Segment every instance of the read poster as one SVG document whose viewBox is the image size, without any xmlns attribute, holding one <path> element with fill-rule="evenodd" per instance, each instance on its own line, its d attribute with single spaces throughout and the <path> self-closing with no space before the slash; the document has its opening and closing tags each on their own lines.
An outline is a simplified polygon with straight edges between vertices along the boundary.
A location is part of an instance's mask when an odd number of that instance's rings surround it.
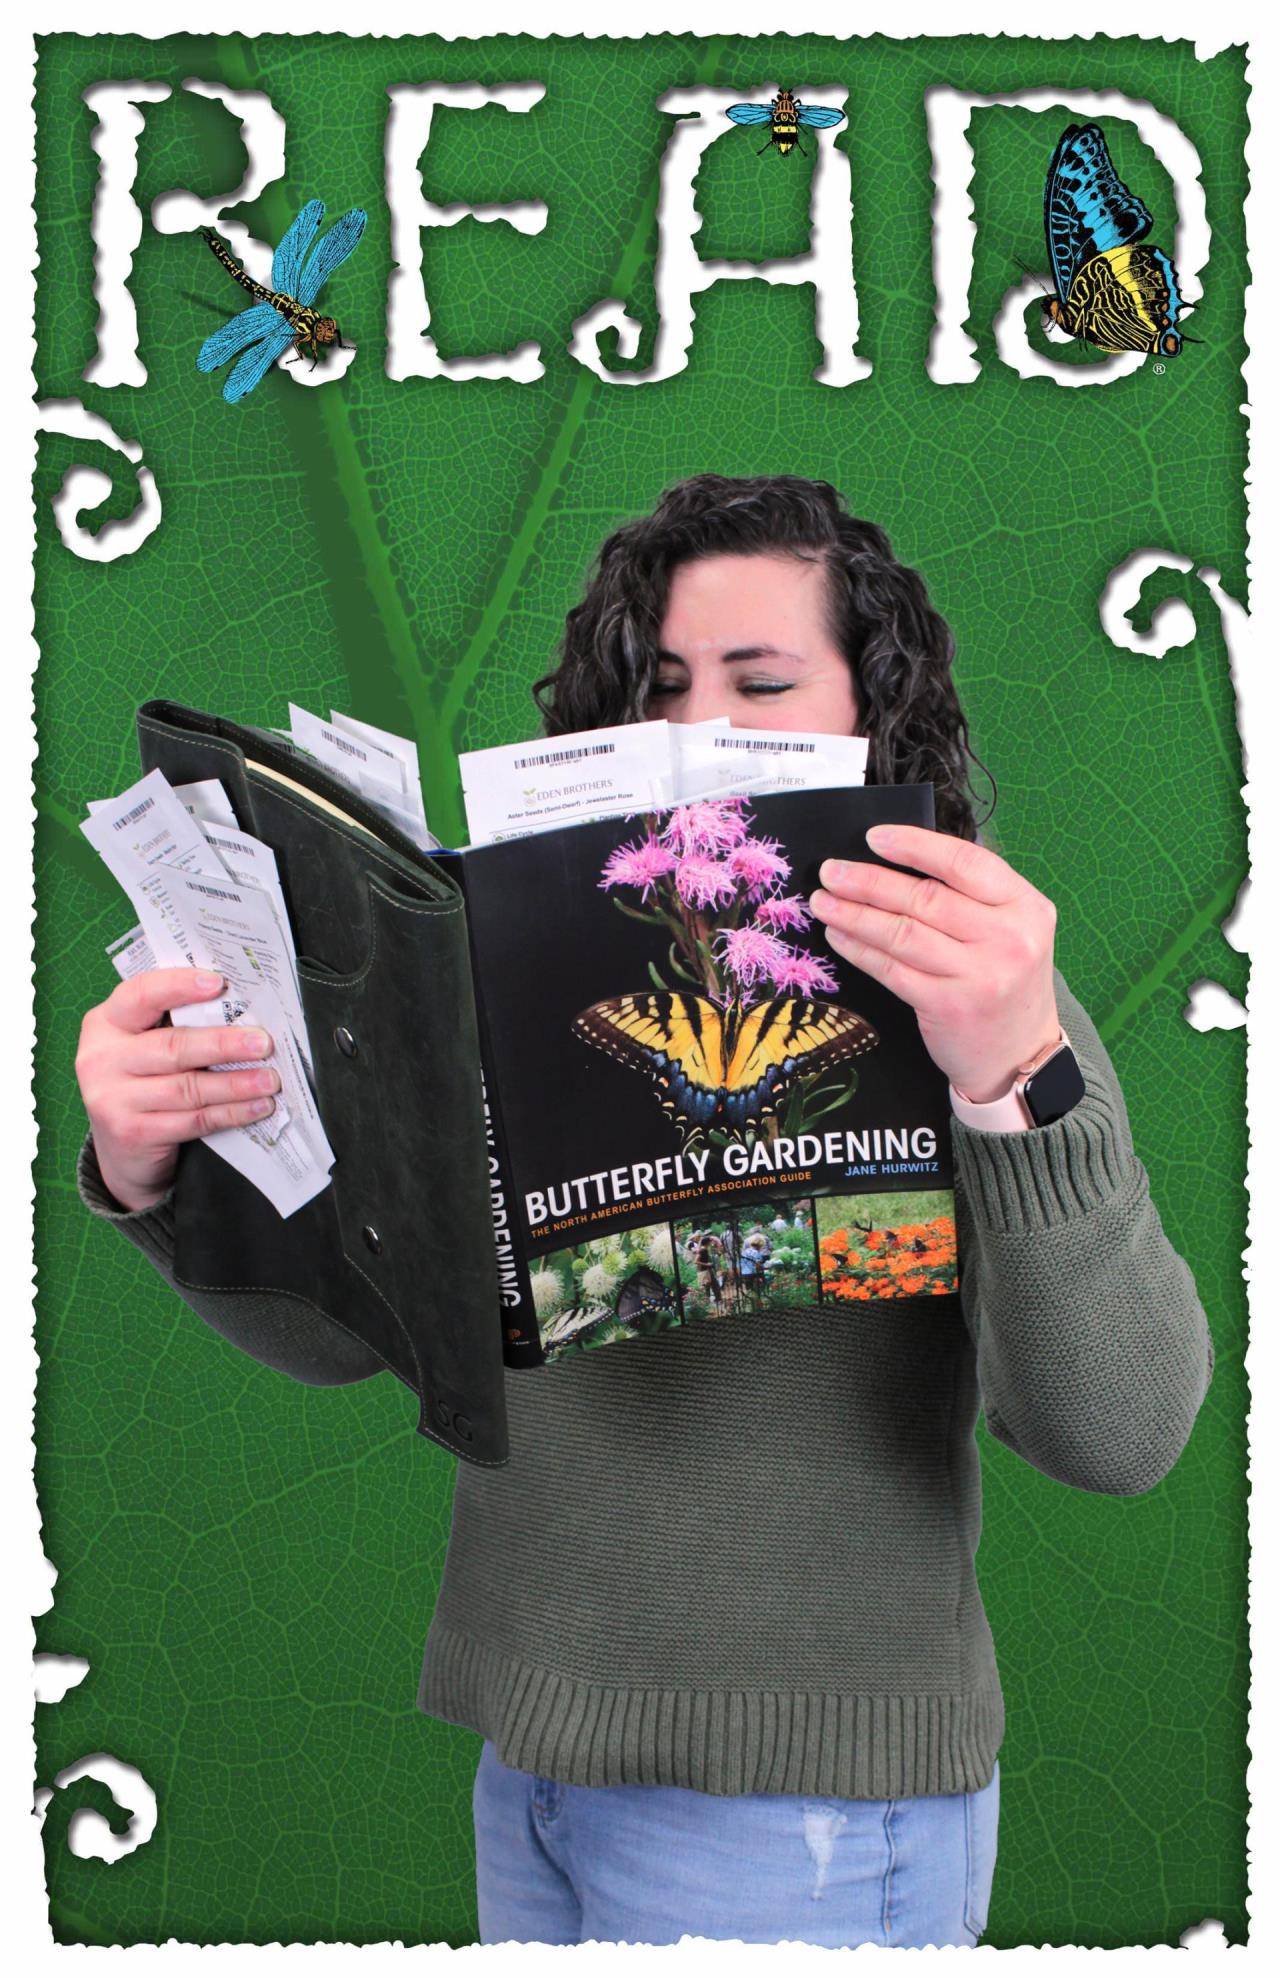
<svg viewBox="0 0 1280 1978">
<path fill-rule="evenodd" d="M 1206 1917 L 1246 1941 L 1245 1002 L 1250 968 L 1238 921 L 1248 873 L 1239 708 L 1246 616 L 1246 46 L 1037 23 L 1036 36 L 657 30 L 604 15 L 587 34 L 308 32 L 43 32 L 35 62 L 37 825 L 37 1492 L 52 1583 L 37 1650 L 74 1661 L 37 1707 L 38 1790 L 51 1934 L 58 1945 L 477 1942 L 471 1795 L 480 1738 L 413 1705 L 449 1529 L 456 1463 L 412 1432 L 411 1398 L 390 1378 L 313 1389 L 258 1364 L 198 1320 L 74 1188 L 85 1114 L 72 1072 L 81 1017 L 115 985 L 106 947 L 128 929 L 129 907 L 78 829 L 86 807 L 138 777 L 134 709 L 153 695 L 265 727 L 333 707 L 417 742 L 429 823 L 445 845 L 464 841 L 457 753 L 539 735 L 533 698 L 604 539 L 686 477 L 788 475 L 829 483 L 921 574 L 950 629 L 990 845 L 1056 905 L 1055 960 L 1111 1054 L 1164 1231 L 1193 1274 L 1217 1349 L 1214 1378 L 1182 1457 L 1157 1488 L 1130 1498 L 1063 1488 L 978 1429 L 986 1494 L 979 1571 L 1007 1700 L 999 1848 L 987 1944 L 1169 1946 Z M 317 201 L 307 298 L 270 285 L 278 250 Z"/>
</svg>

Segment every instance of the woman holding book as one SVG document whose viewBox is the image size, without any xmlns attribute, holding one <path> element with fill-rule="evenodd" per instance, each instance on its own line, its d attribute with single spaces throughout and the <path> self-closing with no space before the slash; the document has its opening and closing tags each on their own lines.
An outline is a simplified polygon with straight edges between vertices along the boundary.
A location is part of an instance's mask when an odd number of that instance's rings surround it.
<svg viewBox="0 0 1280 1978">
<path fill-rule="evenodd" d="M 967 786 L 972 755 L 952 673 L 953 639 L 918 576 L 821 481 L 701 475 L 667 490 L 653 513 L 613 533 L 566 625 L 560 664 L 535 689 L 549 735 L 655 717 L 866 736 L 869 782 L 931 782 L 937 826 L 869 833 L 884 863 L 827 861 L 811 905 L 833 949 L 913 1006 L 926 1049 L 951 1082 L 959 1293 L 743 1316 L 728 1324 L 688 1324 L 624 1349 L 585 1353 L 550 1377 L 506 1376 L 511 1456 L 505 1468 L 458 1467 L 450 1545 L 419 1688 L 420 1708 L 483 1736 L 474 1801 L 482 1940 L 673 1942 L 685 1933 L 756 1942 L 975 1944 L 985 1927 L 996 1850 L 1003 1695 L 973 1563 L 981 1527 L 978 1408 L 992 1436 L 1045 1475 L 1080 1490 L 1127 1496 L 1152 1489 L 1179 1459 L 1212 1374 L 1213 1345 L 1191 1274 L 1166 1239 L 1131 1138 L 1123 1097 L 1097 1031 L 1054 965 L 1055 907 L 981 837 Z M 81 1080 L 93 1130 L 81 1158 L 81 1193 L 167 1271 L 173 1244 L 167 1194 L 179 1143 L 262 1107 L 254 1071 L 219 1071 L 245 1034 L 186 1028 L 162 1043 L 154 1026 L 166 1009 L 209 993 L 179 970 L 126 982 L 86 1018 Z M 351 1364 L 352 1342 L 317 1314 L 311 1361 L 330 1352 L 339 1381 L 380 1370 Z M 1024 1086 L 1029 1066 L 1080 1066 L 1061 1111 Z M 196 1307 L 234 1337 L 235 1320 L 212 1297 Z"/>
</svg>

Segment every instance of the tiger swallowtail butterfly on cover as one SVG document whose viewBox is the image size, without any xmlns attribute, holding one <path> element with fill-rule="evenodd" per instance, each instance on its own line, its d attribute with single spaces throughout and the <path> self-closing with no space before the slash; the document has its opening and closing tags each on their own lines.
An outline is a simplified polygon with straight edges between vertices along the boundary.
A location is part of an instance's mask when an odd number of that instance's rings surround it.
<svg viewBox="0 0 1280 1978">
<path fill-rule="evenodd" d="M 879 1042 L 878 1034 L 864 1018 L 831 1002 L 784 994 L 747 1007 L 734 1001 L 722 1009 L 707 997 L 683 992 L 651 991 L 609 998 L 585 1009 L 573 1021 L 577 1035 L 653 1080 L 660 1105 L 681 1134 L 684 1147 L 716 1125 L 734 1133 L 750 1133 L 777 1110 L 777 1102 L 798 1077 L 823 1071 L 865 1053 Z"/>
<path fill-rule="evenodd" d="M 607 1305 L 596 1302 L 589 1305 L 579 1305 L 557 1314 L 541 1325 L 540 1334 L 544 1350 L 563 1347 L 584 1337 L 614 1316 Z"/>
<path fill-rule="evenodd" d="M 600 1302 L 576 1306 L 551 1318 L 540 1328 L 544 1350 L 561 1348 L 582 1340 L 612 1318 L 630 1328 L 642 1317 L 653 1312 L 671 1312 L 675 1310 L 675 1298 L 658 1273 L 646 1265 L 634 1271 L 621 1285 L 614 1308 Z"/>
</svg>

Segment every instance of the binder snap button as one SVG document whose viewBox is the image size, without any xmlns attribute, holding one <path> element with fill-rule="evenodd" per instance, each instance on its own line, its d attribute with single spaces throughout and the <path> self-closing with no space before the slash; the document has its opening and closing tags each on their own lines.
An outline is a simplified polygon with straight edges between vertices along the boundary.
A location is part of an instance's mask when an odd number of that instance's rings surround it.
<svg viewBox="0 0 1280 1978">
<path fill-rule="evenodd" d="M 344 1027 L 337 1027 L 334 1032 L 334 1040 L 341 1053 L 349 1059 L 354 1059 L 358 1053 L 358 1045 L 351 1031 Z"/>
<path fill-rule="evenodd" d="M 365 1225 L 362 1231 L 363 1240 L 372 1254 L 376 1255 L 380 1254 L 383 1246 L 382 1241 L 376 1229 L 369 1225 Z"/>
<path fill-rule="evenodd" d="M 463 1415 L 459 1414 L 454 1417 L 454 1425 L 460 1437 L 469 1442 L 472 1438 L 472 1427 L 468 1419 Z"/>
<path fill-rule="evenodd" d="M 451 1412 L 447 1404 L 442 1400 L 438 1400 L 436 1404 L 438 1417 L 443 1425 L 447 1427 L 451 1424 Z"/>
</svg>

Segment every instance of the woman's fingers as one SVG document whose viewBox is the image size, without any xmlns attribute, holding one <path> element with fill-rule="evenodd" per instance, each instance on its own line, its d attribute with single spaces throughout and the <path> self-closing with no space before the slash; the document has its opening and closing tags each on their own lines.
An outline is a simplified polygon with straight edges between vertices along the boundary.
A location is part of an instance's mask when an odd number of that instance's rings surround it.
<svg viewBox="0 0 1280 1978">
<path fill-rule="evenodd" d="M 861 966 L 868 949 L 901 966 L 907 964 L 925 975 L 947 976 L 957 973 L 962 956 L 962 944 L 906 912 L 885 911 L 866 902 L 839 898 L 823 889 L 813 892 L 810 903 L 816 919 L 824 923 L 832 946 L 855 966 Z"/>
<path fill-rule="evenodd" d="M 163 1112 L 140 1111 L 132 1114 L 117 1139 L 125 1154 L 143 1154 L 151 1150 L 163 1150 L 223 1129 L 247 1125 L 267 1115 L 274 1108 L 275 1100 L 269 1096 L 248 1101 L 210 1105 L 194 1113 L 189 1111 Z"/>
<path fill-rule="evenodd" d="M 236 1071 L 185 1070 L 168 1076 L 157 1075 L 137 1081 L 133 1102 L 137 1111 L 202 1114 L 214 1107 L 222 1107 L 275 1093 L 280 1089 L 280 1077 L 272 1067 L 260 1066 Z M 266 1107 L 249 1117 L 261 1117 L 271 1107 Z M 197 1127 L 197 1135 L 209 1129 Z"/>
<path fill-rule="evenodd" d="M 142 1077 L 186 1071 L 270 1056 L 273 1042 L 268 1033 L 259 1029 L 222 1024 L 166 1027 L 145 1031 L 118 1046 L 118 1061 L 123 1072 Z"/>
<path fill-rule="evenodd" d="M 959 894 L 993 907 L 1008 904 L 1029 884 L 993 849 L 953 835 L 906 824 L 873 826 L 866 832 L 866 843 L 877 856 L 893 863 L 907 865 L 934 877 Z"/>
<path fill-rule="evenodd" d="M 113 1197 L 128 1210 L 154 1206 L 174 1179 L 179 1145 L 226 1129 L 248 1125 L 272 1113 L 280 1080 L 274 1067 L 245 1062 L 270 1057 L 273 1041 L 265 1031 L 214 1022 L 189 1026 L 163 1023 L 168 1011 L 210 1002 L 224 986 L 224 977 L 213 972 L 182 967 L 147 971 L 118 985 L 110 996 L 87 1012 L 82 1022 L 75 1069 L 89 1119 L 102 1178 Z"/>
<path fill-rule="evenodd" d="M 148 970 L 120 983 L 99 1007 L 115 1027 L 130 1031 L 144 1031 L 158 1024 L 169 1010 L 187 1004 L 212 1000 L 224 985 L 222 975 L 187 967 Z"/>
</svg>

